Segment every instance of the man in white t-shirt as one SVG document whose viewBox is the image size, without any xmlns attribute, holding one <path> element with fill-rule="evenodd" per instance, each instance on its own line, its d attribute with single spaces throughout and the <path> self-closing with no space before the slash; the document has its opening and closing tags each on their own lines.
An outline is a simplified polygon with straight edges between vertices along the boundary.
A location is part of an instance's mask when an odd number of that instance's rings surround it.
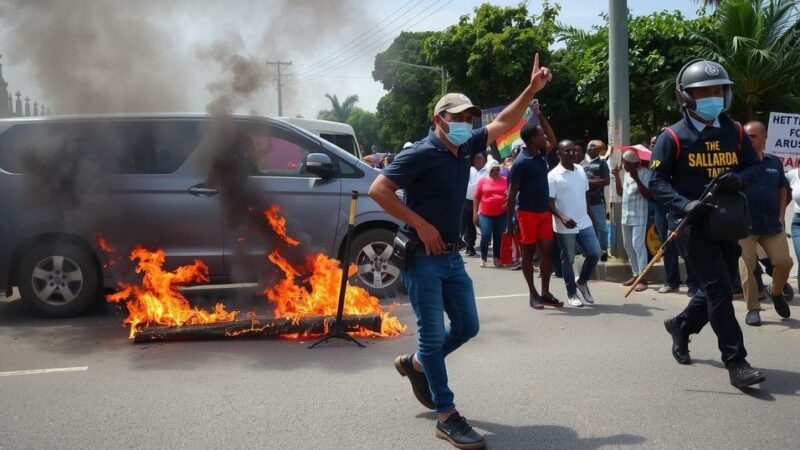
<svg viewBox="0 0 800 450">
<path fill-rule="evenodd" d="M 560 163 L 548 173 L 549 199 L 555 234 L 560 249 L 562 270 L 568 296 L 568 303 L 574 307 L 580 307 L 586 304 L 593 304 L 594 300 L 589 291 L 587 284 L 599 260 L 601 252 L 600 245 L 593 227 L 588 207 L 589 203 L 588 199 L 589 183 L 582 167 L 575 164 L 575 146 L 570 140 L 560 141 L 556 148 Z M 578 280 L 575 279 L 573 267 L 576 241 L 583 247 L 585 259 Z"/>
</svg>

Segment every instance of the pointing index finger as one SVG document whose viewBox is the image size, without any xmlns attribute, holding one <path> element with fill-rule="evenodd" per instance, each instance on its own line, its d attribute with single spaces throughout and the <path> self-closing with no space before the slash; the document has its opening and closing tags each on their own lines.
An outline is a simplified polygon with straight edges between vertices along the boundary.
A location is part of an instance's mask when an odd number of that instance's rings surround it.
<svg viewBox="0 0 800 450">
<path fill-rule="evenodd" d="M 536 52 L 534 58 L 533 66 L 533 70 L 536 72 L 540 70 L 539 54 L 540 53 Z"/>
</svg>

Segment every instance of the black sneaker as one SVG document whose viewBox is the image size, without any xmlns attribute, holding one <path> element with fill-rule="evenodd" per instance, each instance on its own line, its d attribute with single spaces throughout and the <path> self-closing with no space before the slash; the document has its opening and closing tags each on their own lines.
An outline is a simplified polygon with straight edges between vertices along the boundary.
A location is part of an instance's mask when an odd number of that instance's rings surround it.
<svg viewBox="0 0 800 450">
<path fill-rule="evenodd" d="M 458 449 L 480 449 L 485 448 L 486 444 L 484 438 L 477 433 L 458 412 L 453 412 L 444 423 L 437 419 L 436 432 L 435 434 L 437 438 L 446 440 Z"/>
<path fill-rule="evenodd" d="M 600 261 L 602 262 L 606 262 L 608 259 L 608 252 L 604 250 L 600 257 Z"/>
<path fill-rule="evenodd" d="M 783 296 L 782 292 L 776 293 L 778 294 L 773 294 L 770 287 L 768 287 L 768 293 L 773 303 L 775 310 L 781 318 L 790 318 L 790 310 L 789 306 Z"/>
<path fill-rule="evenodd" d="M 553 307 L 560 308 L 564 306 L 563 302 L 554 297 L 552 293 L 548 293 L 543 295 L 542 296 L 542 301 L 545 306 L 549 306 Z"/>
<path fill-rule="evenodd" d="M 538 295 L 531 295 L 530 298 L 529 302 L 530 306 L 534 309 L 540 310 L 544 308 L 542 297 Z"/>
<path fill-rule="evenodd" d="M 765 381 L 765 377 L 760 371 L 753 369 L 745 359 L 731 361 L 727 366 L 729 372 L 731 385 L 741 389 L 752 385 L 761 383 Z"/>
<path fill-rule="evenodd" d="M 475 249 L 473 248 L 471 249 L 467 249 L 465 253 L 466 253 L 466 256 L 473 257 L 471 256 L 476 256 L 477 253 Z"/>
<path fill-rule="evenodd" d="M 428 409 L 435 410 L 435 405 L 433 402 L 428 383 L 425 374 L 416 370 L 413 366 L 412 359 L 412 355 L 401 355 L 395 358 L 394 363 L 396 369 L 402 377 L 407 377 L 411 383 L 414 394 L 417 400 Z"/>
</svg>

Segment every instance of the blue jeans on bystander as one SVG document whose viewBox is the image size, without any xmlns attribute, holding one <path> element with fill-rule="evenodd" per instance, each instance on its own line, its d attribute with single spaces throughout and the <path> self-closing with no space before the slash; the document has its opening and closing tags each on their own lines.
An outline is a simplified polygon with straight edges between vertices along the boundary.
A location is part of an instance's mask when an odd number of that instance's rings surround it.
<svg viewBox="0 0 800 450">
<path fill-rule="evenodd" d="M 579 275 L 580 279 L 584 283 L 590 279 L 595 269 L 601 254 L 600 246 L 594 229 L 590 226 L 582 229 L 576 234 L 567 234 L 555 233 L 556 239 L 558 240 L 561 254 L 561 264 L 563 276 L 568 296 L 575 296 L 577 290 L 573 265 L 574 264 L 576 241 L 581 245 L 584 251 L 584 262 Z"/>
<path fill-rule="evenodd" d="M 483 214 L 479 214 L 479 221 L 481 233 L 480 248 L 480 255 L 482 260 L 486 260 L 488 255 L 489 240 L 492 239 L 493 258 L 500 260 L 500 254 L 502 235 L 506 228 L 507 218 L 505 214 L 494 216 L 488 216 Z"/>
<path fill-rule="evenodd" d="M 402 279 L 407 289 L 411 304 L 417 318 L 419 340 L 418 345 L 417 358 L 423 368 L 438 412 L 447 412 L 455 409 L 453 392 L 449 389 L 445 361 L 445 357 L 477 334 L 479 329 L 479 323 L 472 281 L 466 272 L 462 256 L 457 253 L 442 255 L 428 255 L 419 250 L 415 255 L 412 267 L 402 273 Z M 449 324 L 445 324 L 444 313 L 449 319 Z"/>
</svg>

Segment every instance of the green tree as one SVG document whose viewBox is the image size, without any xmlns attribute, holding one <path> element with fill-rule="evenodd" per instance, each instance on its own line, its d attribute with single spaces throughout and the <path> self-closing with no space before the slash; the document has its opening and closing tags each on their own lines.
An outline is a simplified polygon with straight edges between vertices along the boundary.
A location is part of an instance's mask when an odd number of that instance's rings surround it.
<svg viewBox="0 0 800 450">
<path fill-rule="evenodd" d="M 336 94 L 332 95 L 326 92 L 325 96 L 330 100 L 332 108 L 329 110 L 323 110 L 318 113 L 318 118 L 324 120 L 328 120 L 345 123 L 353 112 L 355 108 L 355 104 L 359 101 L 358 95 L 350 95 L 341 104 Z"/>
<path fill-rule="evenodd" d="M 800 111 L 800 14 L 795 0 L 725 0 L 714 13 L 715 25 L 713 33 L 698 33 L 694 35 L 701 49 L 701 55 L 717 61 L 725 67 L 733 80 L 733 114 L 740 120 L 766 119 L 770 111 Z"/>
<path fill-rule="evenodd" d="M 630 17 L 628 22 L 631 129 L 631 142 L 647 142 L 648 138 L 660 128 L 675 119 L 678 114 L 678 107 L 674 99 L 674 80 L 679 70 L 684 64 L 697 56 L 699 51 L 692 38 L 695 34 L 708 34 L 711 29 L 710 18 L 704 17 L 688 20 L 677 12 L 658 12 L 646 16 Z M 609 97 L 608 24 L 587 31 L 561 26 L 558 31 L 559 39 L 565 43 L 566 47 L 563 57 L 566 64 L 577 69 L 577 99 L 583 105 L 601 107 L 607 116 Z"/>
<path fill-rule="evenodd" d="M 363 145 L 365 149 L 369 149 L 373 144 L 383 148 L 382 142 L 379 137 L 380 125 L 376 114 L 356 107 L 347 119 L 347 123 L 352 126 L 356 134 L 359 143 Z"/>
<path fill-rule="evenodd" d="M 500 7 L 485 3 L 476 8 L 474 16 L 465 15 L 460 18 L 459 23 L 448 28 L 444 32 L 433 35 L 425 43 L 425 51 L 433 65 L 442 65 L 448 70 L 448 90 L 464 92 L 477 104 L 488 107 L 507 104 L 516 97 L 529 80 L 533 56 L 537 51 L 544 62 L 550 59 L 549 47 L 555 40 L 556 18 L 560 9 L 558 5 L 552 6 L 543 1 L 543 12 L 540 16 L 529 15 L 526 5 L 522 3 L 515 7 Z"/>
<path fill-rule="evenodd" d="M 392 43 L 387 50 L 377 55 L 375 61 L 375 67 L 372 73 L 374 79 L 380 82 L 389 93 L 381 98 L 377 106 L 377 118 L 380 123 L 379 139 L 390 148 L 400 148 L 403 142 L 419 140 L 427 135 L 432 107 L 440 93 L 441 86 L 440 76 L 433 71 L 396 64 L 390 61 L 398 61 L 421 65 L 431 65 L 423 51 L 424 41 L 438 33 L 432 32 L 402 32 Z"/>
</svg>

